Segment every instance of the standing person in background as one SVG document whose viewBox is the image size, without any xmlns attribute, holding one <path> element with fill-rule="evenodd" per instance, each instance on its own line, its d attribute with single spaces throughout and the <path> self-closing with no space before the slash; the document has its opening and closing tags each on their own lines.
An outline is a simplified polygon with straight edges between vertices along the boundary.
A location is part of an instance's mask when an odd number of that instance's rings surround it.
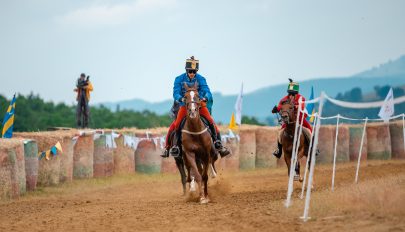
<svg viewBox="0 0 405 232">
<path fill-rule="evenodd" d="M 77 81 L 76 88 L 73 90 L 78 93 L 76 98 L 77 102 L 76 119 L 78 129 L 79 128 L 86 128 L 88 127 L 89 117 L 89 105 L 88 105 L 90 98 L 90 92 L 93 91 L 93 87 L 90 81 L 89 80 L 90 76 L 86 76 L 83 72 L 80 76 Z"/>
</svg>

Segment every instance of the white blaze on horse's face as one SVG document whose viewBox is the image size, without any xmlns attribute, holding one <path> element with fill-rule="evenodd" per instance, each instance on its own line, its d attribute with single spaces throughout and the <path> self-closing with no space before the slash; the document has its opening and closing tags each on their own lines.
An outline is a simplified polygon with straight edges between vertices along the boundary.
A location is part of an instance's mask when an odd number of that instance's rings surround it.
<svg viewBox="0 0 405 232">
<path fill-rule="evenodd" d="M 197 112 L 197 104 L 195 99 L 195 95 L 196 95 L 194 91 L 191 91 L 190 93 L 191 101 L 189 110 L 189 114 L 191 118 L 195 118 L 197 115 L 196 110 Z"/>
</svg>

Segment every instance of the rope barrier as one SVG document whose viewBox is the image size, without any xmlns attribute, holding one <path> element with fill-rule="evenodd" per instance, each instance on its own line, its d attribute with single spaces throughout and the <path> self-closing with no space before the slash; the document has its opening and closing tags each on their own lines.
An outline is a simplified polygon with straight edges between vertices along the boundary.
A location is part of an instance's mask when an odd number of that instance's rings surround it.
<svg viewBox="0 0 405 232">
<path fill-rule="evenodd" d="M 384 101 L 369 102 L 365 102 L 357 103 L 343 101 L 331 98 L 325 94 L 326 99 L 334 104 L 342 107 L 351 108 L 361 109 L 370 108 L 377 108 L 383 106 L 384 102 Z M 405 96 L 401 96 L 403 97 L 395 98 L 393 101 L 394 104 L 399 104 L 405 102 Z"/>
</svg>

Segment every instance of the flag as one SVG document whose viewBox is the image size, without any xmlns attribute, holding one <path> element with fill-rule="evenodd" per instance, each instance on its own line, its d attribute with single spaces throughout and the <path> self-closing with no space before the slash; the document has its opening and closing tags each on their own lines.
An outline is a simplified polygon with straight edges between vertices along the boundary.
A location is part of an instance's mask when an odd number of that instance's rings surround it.
<svg viewBox="0 0 405 232">
<path fill-rule="evenodd" d="M 237 100 L 235 104 L 235 113 L 236 111 L 235 117 L 235 121 L 237 125 L 241 125 L 242 113 L 242 108 L 243 92 L 243 84 L 242 82 L 241 89 L 241 90 L 237 98 Z"/>
<path fill-rule="evenodd" d="M 312 114 L 310 115 L 308 115 L 307 120 L 311 123 L 313 123 L 314 119 L 313 113 L 314 115 L 315 111 L 314 103 L 309 103 L 308 105 L 307 103 L 306 109 L 308 113 L 308 114 Z M 313 86 L 311 86 L 311 92 L 309 100 L 313 100 L 314 99 L 314 95 Z"/>
<path fill-rule="evenodd" d="M 13 101 L 11 101 L 5 116 L 3 120 L 2 127 L 3 125 L 2 136 L 4 138 L 11 138 L 12 136 L 13 131 L 14 115 L 16 98 L 15 97 L 15 93 L 12 100 Z"/>
<path fill-rule="evenodd" d="M 390 117 L 393 115 L 394 115 L 394 103 L 393 90 L 391 87 L 386 97 L 378 115 L 381 118 L 386 122 L 388 122 Z"/>
<path fill-rule="evenodd" d="M 229 129 L 233 130 L 237 130 L 238 128 L 238 126 L 235 121 L 235 116 L 233 112 L 231 118 L 229 125 Z"/>
</svg>

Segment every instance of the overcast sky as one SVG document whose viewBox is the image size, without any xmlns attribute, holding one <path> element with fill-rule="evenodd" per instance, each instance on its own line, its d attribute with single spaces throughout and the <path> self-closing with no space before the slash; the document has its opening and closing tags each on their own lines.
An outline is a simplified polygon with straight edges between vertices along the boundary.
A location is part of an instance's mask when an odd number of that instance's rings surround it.
<svg viewBox="0 0 405 232">
<path fill-rule="evenodd" d="M 139 98 L 154 102 L 171 98 L 174 78 L 183 72 L 185 59 L 192 55 L 200 60 L 200 73 L 205 76 L 212 91 L 227 94 L 238 94 L 242 80 L 247 93 L 263 87 L 287 82 L 288 77 L 303 80 L 316 77 L 349 76 L 405 54 L 405 1 L 395 0 L 386 1 L 364 0 L 309 1 L 267 0 L 121 0 L 31 0 L 0 0 L 0 93 L 10 98 L 15 91 L 24 94 L 32 92 L 55 102 L 73 103 L 75 98 L 73 90 L 77 77 L 83 72 L 89 75 L 94 86 L 91 103 Z"/>
</svg>

